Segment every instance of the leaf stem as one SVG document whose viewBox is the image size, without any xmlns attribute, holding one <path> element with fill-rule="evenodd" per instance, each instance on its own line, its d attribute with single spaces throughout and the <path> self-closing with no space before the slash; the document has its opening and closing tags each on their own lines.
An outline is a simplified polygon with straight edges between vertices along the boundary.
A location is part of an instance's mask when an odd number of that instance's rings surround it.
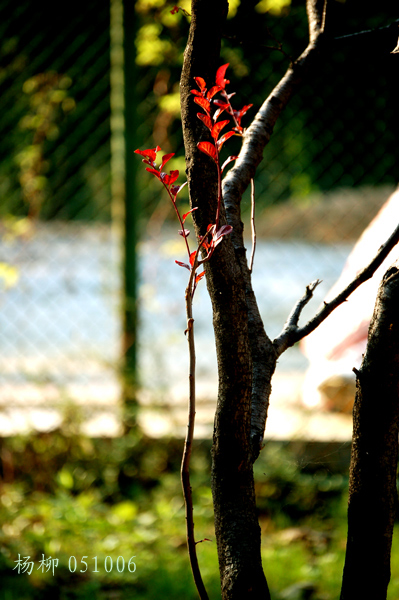
<svg viewBox="0 0 399 600">
<path fill-rule="evenodd" d="M 217 165 L 218 183 L 218 188 L 217 209 L 215 223 L 215 231 L 219 230 L 218 229 L 220 215 L 222 196 L 222 180 L 221 175 L 220 158 L 218 150 L 217 149 L 217 153 L 218 159 L 216 165 Z"/>
<path fill-rule="evenodd" d="M 182 236 L 184 237 L 189 260 L 190 258 L 190 250 L 187 238 L 188 236 L 186 235 L 183 221 L 181 217 L 175 201 L 171 192 L 168 186 L 162 181 L 162 183 L 168 194 L 170 198 L 177 216 L 181 227 L 182 232 Z"/>
</svg>

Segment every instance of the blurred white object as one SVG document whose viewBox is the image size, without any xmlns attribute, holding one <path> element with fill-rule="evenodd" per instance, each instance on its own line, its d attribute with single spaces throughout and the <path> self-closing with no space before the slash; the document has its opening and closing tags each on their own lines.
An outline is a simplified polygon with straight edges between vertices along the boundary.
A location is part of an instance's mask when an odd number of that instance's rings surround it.
<svg viewBox="0 0 399 600">
<path fill-rule="evenodd" d="M 311 363 L 305 377 L 302 397 L 304 405 L 310 408 L 317 407 L 346 412 L 352 409 L 355 392 L 355 377 L 352 368 L 359 369 L 366 346 L 368 329 L 375 303 L 377 291 L 383 275 L 388 268 L 399 256 L 399 246 L 396 245 L 371 279 L 364 283 L 311 334 L 301 342 L 301 348 Z M 340 277 L 327 294 L 325 301 L 329 301 L 345 288 L 353 279 L 373 258 L 382 244 L 387 240 L 399 222 L 399 187 L 390 197 L 360 237 L 349 256 Z"/>
</svg>

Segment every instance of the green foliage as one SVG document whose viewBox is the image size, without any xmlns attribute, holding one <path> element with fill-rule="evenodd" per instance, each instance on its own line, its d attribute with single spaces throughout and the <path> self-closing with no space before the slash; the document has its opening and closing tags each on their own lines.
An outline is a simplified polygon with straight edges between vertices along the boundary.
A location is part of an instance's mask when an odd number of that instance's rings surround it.
<svg viewBox="0 0 399 600">
<path fill-rule="evenodd" d="M 61 18 L 55 25 L 45 12 L 45 8 L 24 0 L 17 5 L 7 0 L 1 6 L 0 41 L 0 191 L 2 198 L 0 217 L 11 214 L 15 216 L 38 215 L 42 218 L 86 218 L 108 219 L 110 212 L 110 180 L 109 19 L 109 5 L 106 1 L 69 4 L 68 12 L 74 18 Z"/>
<path fill-rule="evenodd" d="M 323 462 L 311 463 L 305 468 L 300 468 L 295 454 L 285 444 L 271 444 L 266 446 L 254 467 L 258 500 L 258 506 L 260 514 L 282 524 L 291 524 L 301 520 L 309 518 L 327 521 L 331 518 L 348 486 L 348 477 L 341 472 L 332 472 Z"/>
<path fill-rule="evenodd" d="M 179 474 L 182 443 L 176 440 L 150 440 L 131 432 L 124 438 L 109 440 L 93 440 L 74 434 L 72 425 L 67 432 L 15 438 L 2 441 L 2 484 L 0 490 L 0 600 L 40 600 L 50 598 L 85 600 L 102 600 L 107 598 L 157 600 L 161 597 L 193 600 L 197 597 L 188 563 L 185 539 L 184 511 Z M 347 452 L 340 456 L 340 447 L 333 450 L 318 449 L 316 454 L 291 444 L 268 443 L 256 464 L 257 499 L 262 530 L 262 554 L 272 595 L 277 600 L 301 599 L 305 589 L 312 600 L 332 600 L 338 596 L 344 559 L 346 528 L 346 488 Z M 193 451 L 192 478 L 196 531 L 199 539 L 210 538 L 198 546 L 199 560 L 210 597 L 220 597 L 210 482 L 210 442 L 197 443 Z M 388 599 L 395 600 L 399 592 L 399 541 L 394 537 L 392 563 L 393 576 Z M 37 568 L 30 576 L 14 571 L 18 554 L 31 557 Z M 37 567 L 42 555 L 60 559 L 54 574 L 41 572 Z M 126 565 L 131 557 L 135 556 L 136 571 L 118 573 L 115 566 L 119 556 L 123 557 Z M 114 561 L 111 573 L 105 573 L 104 562 L 108 555 Z M 83 556 L 88 564 L 88 571 L 81 574 Z M 74 566 L 72 556 L 77 560 L 77 571 L 73 574 Z M 99 573 L 94 572 L 96 555 Z"/>
</svg>

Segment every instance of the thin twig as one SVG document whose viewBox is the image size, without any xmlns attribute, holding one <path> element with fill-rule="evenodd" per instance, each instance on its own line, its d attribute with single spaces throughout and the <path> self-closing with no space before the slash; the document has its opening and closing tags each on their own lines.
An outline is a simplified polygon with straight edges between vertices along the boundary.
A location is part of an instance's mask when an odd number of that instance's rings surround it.
<svg viewBox="0 0 399 600">
<path fill-rule="evenodd" d="M 289 316 L 284 327 L 285 330 L 291 330 L 297 328 L 299 319 L 302 311 L 305 306 L 306 306 L 313 296 L 313 293 L 316 288 L 321 282 L 321 281 L 317 279 L 306 286 L 306 291 L 304 295 L 297 303 L 294 307 Z"/>
<path fill-rule="evenodd" d="M 319 311 L 303 328 L 296 327 L 303 308 L 311 298 L 313 290 L 310 290 L 310 296 L 308 289 L 312 284 L 307 287 L 307 293 L 295 306 L 281 333 L 273 342 L 278 357 L 288 348 L 292 346 L 316 329 L 331 313 L 332 311 L 340 305 L 363 283 L 372 277 L 375 272 L 385 259 L 393 248 L 399 241 L 399 225 L 387 240 L 379 249 L 376 255 L 366 267 L 348 284 L 344 290 L 328 303 L 324 302 L 323 306 Z M 291 315 L 296 315 L 292 318 L 291 319 Z"/>
<path fill-rule="evenodd" d="M 255 189 L 254 180 L 252 177 L 251 182 L 251 226 L 252 244 L 250 260 L 249 265 L 249 270 L 252 274 L 254 258 L 256 247 L 256 238 L 255 215 Z"/>
<path fill-rule="evenodd" d="M 185 503 L 187 542 L 189 557 L 194 580 L 199 596 L 203 600 L 208 600 L 208 596 L 202 578 L 198 562 L 194 532 L 193 505 L 189 468 L 194 434 L 196 395 L 196 385 L 195 374 L 196 362 L 193 313 L 192 308 L 193 296 L 192 292 L 195 280 L 196 270 L 198 263 L 197 259 L 199 249 L 198 247 L 193 267 L 190 276 L 185 295 L 186 305 L 187 327 L 186 332 L 189 349 L 189 402 L 187 430 L 182 459 L 181 468 L 181 479 L 184 499 Z"/>
<path fill-rule="evenodd" d="M 374 29 L 360 31 L 349 34 L 344 35 L 334 38 L 334 42 L 341 41 L 350 40 L 351 38 L 364 37 L 371 35 L 388 30 L 393 28 L 399 24 L 399 19 L 397 19 L 388 25 L 381 26 Z"/>
</svg>

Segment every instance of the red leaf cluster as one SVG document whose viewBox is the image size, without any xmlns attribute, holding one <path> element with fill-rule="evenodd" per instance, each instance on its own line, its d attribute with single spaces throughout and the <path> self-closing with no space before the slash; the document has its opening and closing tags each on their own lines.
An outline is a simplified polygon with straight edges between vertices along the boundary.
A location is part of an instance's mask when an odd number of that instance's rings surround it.
<svg viewBox="0 0 399 600">
<path fill-rule="evenodd" d="M 174 170 L 170 171 L 169 174 L 163 171 L 165 165 L 174 155 L 174 153 L 170 153 L 163 156 L 159 168 L 156 164 L 156 158 L 157 152 L 161 151 L 161 149 L 158 145 L 156 148 L 143 150 L 137 149 L 134 152 L 144 157 L 143 162 L 151 166 L 145 168 L 146 170 L 151 173 L 161 181 L 172 195 L 175 201 L 177 193 L 187 184 L 176 186 L 173 185 L 179 176 L 179 170 Z"/>
<path fill-rule="evenodd" d="M 219 153 L 224 143 L 234 134 L 243 135 L 244 131 L 241 125 L 241 120 L 244 115 L 252 105 L 246 105 L 242 109 L 237 111 L 232 108 L 230 99 L 235 93 L 227 94 L 225 90 L 226 86 L 230 81 L 225 78 L 226 71 L 229 65 L 228 63 L 218 68 L 216 75 L 216 85 L 208 90 L 205 80 L 201 77 L 194 78 L 199 90 L 190 90 L 194 97 L 194 101 L 202 108 L 205 113 L 197 113 L 197 117 L 203 122 L 210 132 L 214 142 L 198 142 L 198 148 L 209 156 L 218 164 L 219 158 Z M 218 122 L 218 119 L 225 110 L 233 118 L 234 128 L 226 133 L 219 139 L 219 135 L 222 129 L 231 122 L 228 120 Z M 223 99 L 214 99 L 214 97 L 219 91 L 222 95 Z M 223 167 L 235 159 L 231 157 L 224 163 Z M 211 117 L 212 108 L 212 104 L 218 107 Z"/>
</svg>

